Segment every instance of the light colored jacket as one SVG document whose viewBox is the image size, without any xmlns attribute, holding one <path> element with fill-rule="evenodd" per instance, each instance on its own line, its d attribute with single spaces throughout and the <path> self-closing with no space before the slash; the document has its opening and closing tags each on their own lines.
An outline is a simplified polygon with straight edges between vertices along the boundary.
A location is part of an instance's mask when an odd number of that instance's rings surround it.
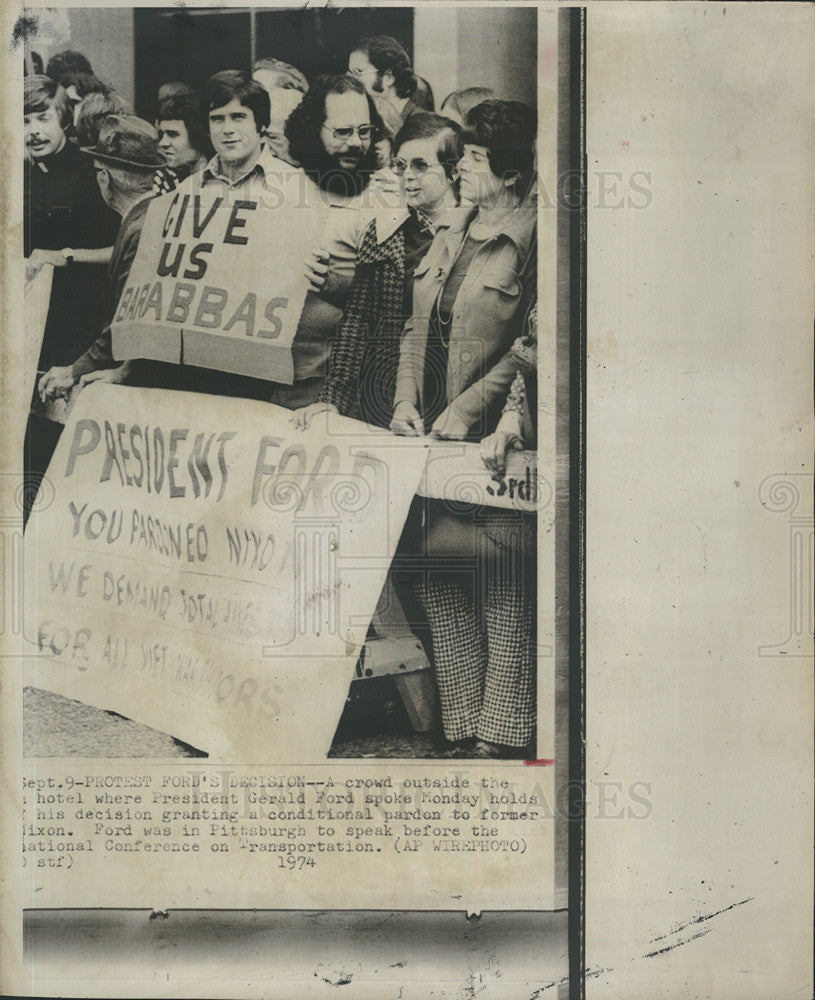
<svg viewBox="0 0 815 1000">
<path fill-rule="evenodd" d="M 479 248 L 460 287 L 453 309 L 447 371 L 447 404 L 474 434 L 482 434 L 495 408 L 500 412 L 518 367 L 509 352 L 517 333 L 519 306 L 522 300 L 521 274 L 535 236 L 537 205 L 535 199 L 526 199 Z M 425 360 L 430 320 L 437 299 L 465 241 L 467 232 L 476 212 L 475 207 L 467 206 L 452 212 L 441 226 L 425 257 L 414 273 L 413 314 L 404 329 L 396 386 L 395 405 L 405 400 L 422 409 Z"/>
</svg>

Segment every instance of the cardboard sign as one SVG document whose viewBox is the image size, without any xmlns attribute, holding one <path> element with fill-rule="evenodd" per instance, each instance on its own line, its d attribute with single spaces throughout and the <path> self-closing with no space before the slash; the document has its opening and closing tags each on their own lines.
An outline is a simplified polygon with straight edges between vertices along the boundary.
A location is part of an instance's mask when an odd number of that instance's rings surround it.
<svg viewBox="0 0 815 1000">
<path fill-rule="evenodd" d="M 294 429 L 289 411 L 268 404 L 164 391 L 97 384 L 80 393 L 48 470 L 55 500 L 32 516 L 26 532 L 27 630 L 37 655 L 26 682 L 135 719 L 236 764 L 324 760 L 343 708 L 358 656 L 427 456 L 424 447 L 337 417 L 337 435 L 315 425 L 305 432 Z M 312 727 L 314 717 L 335 720 L 327 729 Z"/>
<path fill-rule="evenodd" d="M 538 457 L 536 452 L 509 450 L 506 455 L 506 466 L 503 472 L 492 472 L 485 467 L 480 454 L 480 445 L 451 441 L 430 443 L 425 473 L 417 488 L 417 493 L 423 496 L 440 499 L 464 508 L 480 506 L 533 513 L 537 511 L 547 529 L 554 519 L 553 470 L 544 468 L 538 473 Z"/>
<path fill-rule="evenodd" d="M 113 356 L 118 360 L 140 358 L 193 365 L 291 384 L 294 376 L 291 348 L 307 292 L 304 263 L 307 254 L 318 246 L 323 218 L 296 198 L 266 198 L 241 191 L 238 196 L 217 185 L 201 188 L 198 178 L 151 202 L 128 280 L 111 325 Z"/>
</svg>

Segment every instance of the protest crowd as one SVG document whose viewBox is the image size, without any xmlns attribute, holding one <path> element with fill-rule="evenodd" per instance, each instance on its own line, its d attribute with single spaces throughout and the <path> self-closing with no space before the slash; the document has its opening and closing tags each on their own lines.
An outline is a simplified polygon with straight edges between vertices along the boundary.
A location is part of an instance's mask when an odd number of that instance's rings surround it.
<svg viewBox="0 0 815 1000">
<path fill-rule="evenodd" d="M 499 476 L 511 450 L 536 446 L 536 113 L 528 106 L 476 85 L 448 94 L 438 106 L 429 85 L 415 74 L 407 50 L 392 37 L 362 37 L 349 53 L 347 74 L 307 77 L 295 66 L 272 57 L 256 60 L 252 73 L 226 67 L 195 89 L 185 81 L 167 80 L 156 93 L 154 119 L 138 118 L 110 83 L 93 75 L 93 52 L 61 51 L 25 79 L 25 250 L 29 280 L 48 264 L 54 271 L 25 446 L 26 477 L 41 480 L 62 428 L 47 415 L 47 405 L 99 382 L 256 399 L 290 409 L 293 427 L 305 430 L 330 411 L 403 436 L 479 443 L 484 466 Z M 464 514 L 440 500 L 415 498 L 395 559 L 394 583 L 418 618 L 438 690 L 443 746 L 448 757 L 535 757 L 535 514 L 484 510 Z M 301 265 L 308 287 L 291 346 L 292 377 L 143 357 L 118 358 L 110 327 L 137 304 L 123 299 L 150 205 L 158 197 L 168 204 L 166 230 L 198 206 L 194 195 L 222 196 L 231 211 L 224 241 L 240 247 L 253 200 L 283 208 L 281 192 L 296 199 L 304 232 L 317 234 Z M 264 313 L 237 290 L 204 289 L 210 298 L 196 300 L 197 317 L 226 316 L 271 337 L 276 327 L 274 290 Z M 195 279 L 201 257 L 173 258 L 166 246 L 158 270 Z M 152 301 L 145 292 L 138 307 L 142 317 Z M 270 288 L 279 262 L 267 260 Z M 195 218 L 203 239 L 207 220 Z"/>
</svg>

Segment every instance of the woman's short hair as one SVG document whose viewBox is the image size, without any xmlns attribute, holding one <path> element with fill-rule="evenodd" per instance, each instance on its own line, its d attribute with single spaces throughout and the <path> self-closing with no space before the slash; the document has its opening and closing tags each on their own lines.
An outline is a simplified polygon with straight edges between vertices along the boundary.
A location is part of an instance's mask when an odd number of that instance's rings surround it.
<svg viewBox="0 0 815 1000">
<path fill-rule="evenodd" d="M 309 88 L 308 81 L 303 73 L 295 67 L 287 63 L 272 57 L 263 57 L 254 63 L 252 72 L 264 72 L 273 74 L 275 78 L 274 86 L 279 88 L 296 90 L 304 94 L 308 92 Z"/>
<path fill-rule="evenodd" d="M 269 126 L 270 118 L 270 102 L 268 92 L 247 74 L 238 70 L 226 70 L 215 74 L 205 84 L 201 94 L 200 111 L 202 119 L 208 122 L 208 117 L 211 110 L 225 106 L 235 100 L 252 111 L 257 130 L 261 132 Z"/>
<path fill-rule="evenodd" d="M 99 92 L 93 92 L 84 97 L 78 107 L 75 127 L 77 140 L 80 147 L 88 147 L 97 145 L 100 125 L 109 114 L 123 114 L 132 113 L 132 109 L 126 101 L 113 91 L 107 93 Z"/>
<path fill-rule="evenodd" d="M 393 37 L 385 35 L 375 35 L 362 38 L 356 45 L 353 51 L 363 51 L 367 56 L 369 61 L 377 70 L 379 74 L 389 71 L 394 75 L 394 86 L 397 96 L 401 98 L 408 98 L 416 91 L 417 81 L 412 69 L 409 55 L 402 45 Z"/>
<path fill-rule="evenodd" d="M 298 106 L 290 113 L 285 126 L 285 134 L 288 139 L 291 153 L 295 160 L 300 163 L 307 163 L 314 149 L 322 149 L 320 130 L 326 119 L 326 99 L 329 94 L 356 93 L 364 96 L 368 103 L 370 120 L 372 128 L 371 141 L 371 148 L 387 134 L 381 117 L 372 99 L 361 82 L 347 75 L 325 75 L 317 78 Z"/>
<path fill-rule="evenodd" d="M 160 102 L 156 118 L 157 123 L 164 121 L 182 121 L 186 127 L 190 143 L 193 147 L 201 153 L 208 156 L 212 154 L 212 148 L 209 135 L 208 123 L 204 122 L 201 115 L 200 98 L 196 92 L 190 91 L 169 96 Z"/>
<path fill-rule="evenodd" d="M 491 172 L 498 177 L 504 178 L 509 174 L 517 174 L 520 178 L 519 188 L 533 174 L 537 125 L 535 112 L 528 105 L 516 101 L 486 100 L 475 106 L 467 115 L 463 137 L 463 143 L 486 147 Z"/>
<path fill-rule="evenodd" d="M 429 112 L 416 112 L 409 117 L 395 137 L 393 144 L 393 156 L 397 155 L 400 148 L 407 142 L 419 139 L 437 138 L 437 152 L 438 160 L 443 166 L 448 179 L 454 180 L 455 168 L 463 153 L 462 133 L 458 125 L 448 118 Z"/>
<path fill-rule="evenodd" d="M 48 76 L 40 74 L 25 78 L 24 89 L 24 115 L 40 113 L 53 108 L 58 116 L 61 128 L 64 130 L 72 124 L 73 120 L 72 108 L 64 88 Z"/>
<path fill-rule="evenodd" d="M 496 94 L 491 88 L 471 87 L 449 93 L 442 103 L 440 109 L 441 113 L 453 114 L 463 123 L 471 109 L 483 101 L 496 99 Z"/>
</svg>

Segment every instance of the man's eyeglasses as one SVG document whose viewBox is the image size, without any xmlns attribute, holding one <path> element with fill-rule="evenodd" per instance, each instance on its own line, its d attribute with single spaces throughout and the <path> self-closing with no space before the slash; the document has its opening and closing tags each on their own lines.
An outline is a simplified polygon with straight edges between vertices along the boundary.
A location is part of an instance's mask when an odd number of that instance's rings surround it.
<svg viewBox="0 0 815 1000">
<path fill-rule="evenodd" d="M 402 177 L 410 165 L 411 172 L 418 177 L 426 174 L 433 164 L 430 164 L 423 159 L 413 159 L 409 161 L 399 158 L 391 161 L 391 168 L 395 174 Z"/>
<path fill-rule="evenodd" d="M 366 125 L 343 127 L 331 127 L 324 124 L 322 127 L 331 133 L 336 141 L 346 141 L 351 139 L 355 132 L 360 140 L 364 141 L 370 138 L 373 130 L 371 125 Z"/>
</svg>

